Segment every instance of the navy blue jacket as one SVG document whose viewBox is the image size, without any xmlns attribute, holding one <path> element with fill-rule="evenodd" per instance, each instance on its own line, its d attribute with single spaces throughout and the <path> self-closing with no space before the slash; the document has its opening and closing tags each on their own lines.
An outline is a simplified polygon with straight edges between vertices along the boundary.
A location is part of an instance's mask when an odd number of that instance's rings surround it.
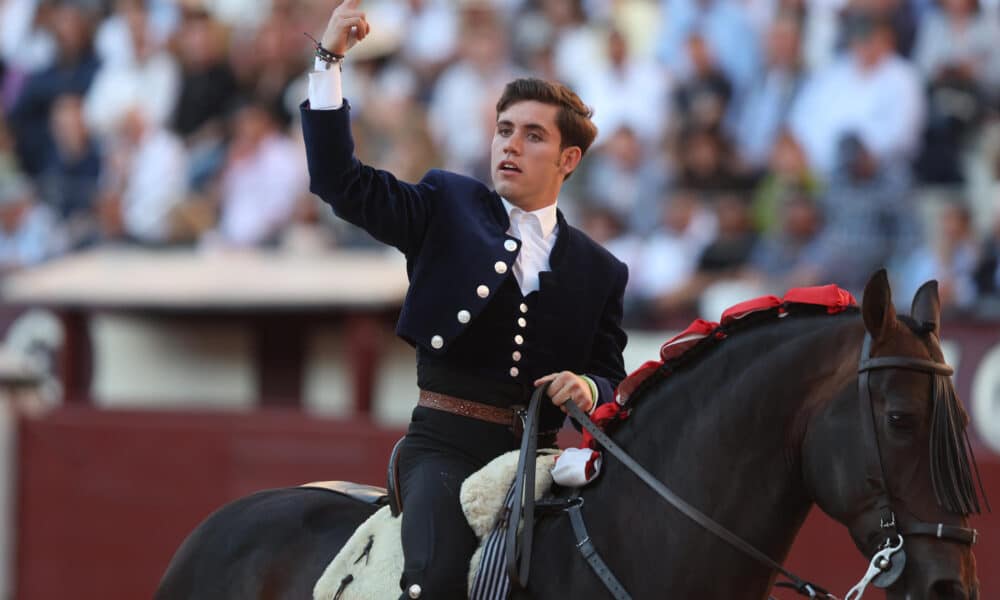
<svg viewBox="0 0 1000 600">
<path fill-rule="evenodd" d="M 432 355 L 446 355 L 452 342 L 476 319 L 507 277 L 520 249 L 520 240 L 507 234 L 509 218 L 498 195 L 477 180 L 442 170 L 430 170 L 417 185 L 399 181 L 390 173 L 364 165 L 354 157 L 354 144 L 350 129 L 350 112 L 345 100 L 345 107 L 337 110 L 310 110 L 305 102 L 301 110 L 312 192 L 331 205 L 338 216 L 368 231 L 375 239 L 400 249 L 406 257 L 410 285 L 397 323 L 397 335 Z M 582 232 L 570 226 L 559 211 L 557 240 L 550 255 L 550 273 L 541 273 L 542 285 L 537 311 L 546 318 L 534 318 L 533 336 L 546 341 L 554 351 L 536 357 L 533 371 L 546 373 L 567 370 L 590 376 L 598 386 L 600 403 L 611 401 L 614 387 L 625 376 L 622 354 L 627 338 L 621 327 L 627 267 Z M 498 374 L 508 366 L 497 365 Z"/>
</svg>

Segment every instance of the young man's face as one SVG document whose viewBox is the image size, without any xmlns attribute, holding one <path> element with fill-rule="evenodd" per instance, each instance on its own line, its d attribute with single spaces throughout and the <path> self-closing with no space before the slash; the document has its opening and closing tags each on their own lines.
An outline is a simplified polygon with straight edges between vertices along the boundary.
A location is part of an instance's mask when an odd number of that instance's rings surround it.
<svg viewBox="0 0 1000 600">
<path fill-rule="evenodd" d="M 536 210 L 555 202 L 565 176 L 573 170 L 579 161 L 581 153 L 579 146 L 560 149 L 561 136 L 556 124 L 557 107 L 535 101 L 522 101 L 511 105 L 498 116 L 491 152 L 492 177 L 496 191 L 514 205 L 526 211 Z"/>
</svg>

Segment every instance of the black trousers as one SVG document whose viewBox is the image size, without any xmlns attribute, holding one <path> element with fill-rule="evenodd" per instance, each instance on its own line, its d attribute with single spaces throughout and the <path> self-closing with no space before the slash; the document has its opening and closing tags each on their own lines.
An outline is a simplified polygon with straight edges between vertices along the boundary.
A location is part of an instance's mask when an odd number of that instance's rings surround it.
<svg viewBox="0 0 1000 600">
<path fill-rule="evenodd" d="M 399 478 L 403 503 L 402 540 L 404 555 L 404 570 L 400 583 L 404 599 L 410 586 L 416 584 L 421 587 L 423 600 L 467 600 L 469 562 L 479 542 L 466 521 L 459 502 L 460 489 L 465 478 L 502 453 L 517 449 L 520 442 L 507 427 L 417 406 L 399 455 Z"/>
</svg>

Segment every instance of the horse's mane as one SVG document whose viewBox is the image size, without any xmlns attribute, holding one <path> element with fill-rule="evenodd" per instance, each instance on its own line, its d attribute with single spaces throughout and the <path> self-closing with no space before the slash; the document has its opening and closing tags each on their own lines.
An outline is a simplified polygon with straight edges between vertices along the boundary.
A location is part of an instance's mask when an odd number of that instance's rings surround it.
<svg viewBox="0 0 1000 600">
<path fill-rule="evenodd" d="M 951 376 L 938 374 L 932 376 L 932 412 L 930 430 L 930 464 L 932 480 L 937 502 L 942 508 L 956 514 L 977 514 L 981 511 L 974 479 L 979 479 L 979 490 L 989 507 L 967 433 L 968 416 L 957 396 Z M 623 410 L 617 412 L 606 426 L 623 419 L 655 389 L 668 382 L 672 374 L 688 370 L 707 360 L 710 354 L 734 336 L 744 337 L 755 332 L 763 332 L 781 320 L 795 317 L 829 315 L 830 311 L 826 306 L 784 303 L 769 309 L 753 311 L 745 316 L 716 325 L 708 334 L 681 353 L 666 359 L 652 371 L 642 374 L 643 378 L 629 394 Z M 937 324 L 918 321 L 906 315 L 897 315 L 897 319 L 925 343 Z M 815 330 L 815 319 L 808 319 L 812 326 L 800 328 L 788 335 L 793 338 Z M 837 315 L 857 316 L 860 310 L 855 304 L 836 311 Z"/>
<path fill-rule="evenodd" d="M 753 332 L 762 331 L 784 319 L 806 316 L 815 316 L 858 315 L 861 310 L 856 306 L 850 306 L 832 315 L 827 307 L 807 304 L 785 304 L 771 309 L 756 311 L 741 318 L 719 324 L 706 336 L 682 353 L 663 361 L 663 363 L 638 384 L 628 397 L 627 406 L 633 407 L 639 404 L 652 388 L 657 387 L 673 374 L 693 367 L 705 360 L 710 353 L 731 338 L 738 336 L 742 337 Z M 799 334 L 812 330 L 802 329 Z"/>
</svg>

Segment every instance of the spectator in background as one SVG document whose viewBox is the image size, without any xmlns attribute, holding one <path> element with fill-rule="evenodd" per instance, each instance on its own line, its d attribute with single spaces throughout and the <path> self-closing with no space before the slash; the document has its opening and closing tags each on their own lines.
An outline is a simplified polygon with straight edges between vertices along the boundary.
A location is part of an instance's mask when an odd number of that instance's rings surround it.
<svg viewBox="0 0 1000 600">
<path fill-rule="evenodd" d="M 754 81 L 738 113 L 735 138 L 738 145 L 741 160 L 753 169 L 760 169 L 766 166 L 785 123 L 794 99 L 800 88 L 804 77 L 800 48 L 800 29 L 797 17 L 794 13 L 786 11 L 779 14 L 770 27 L 767 37 L 767 64 L 762 78 Z"/>
<path fill-rule="evenodd" d="M 742 272 L 758 242 L 758 234 L 752 229 L 748 204 L 738 193 L 722 192 L 714 199 L 712 207 L 717 225 L 717 234 L 704 248 L 698 257 L 695 270 L 682 285 L 666 298 L 661 298 L 660 310 L 665 312 L 680 309 L 689 311 L 699 307 L 700 314 L 714 318 L 722 312 L 715 307 L 721 297 L 727 298 L 721 310 L 753 295 L 744 295 L 745 286 L 740 279 Z"/>
<path fill-rule="evenodd" d="M 220 211 L 217 229 L 209 234 L 205 241 L 225 246 L 245 247 L 277 242 L 284 226 L 292 222 L 298 201 L 306 194 L 308 181 L 304 154 L 282 130 L 278 120 L 266 102 L 250 101 L 235 114 L 233 127 L 234 135 L 220 183 Z"/>
<path fill-rule="evenodd" d="M 125 112 L 117 125 L 117 133 L 104 168 L 103 185 L 98 210 L 104 238 L 109 241 L 120 240 L 149 245 L 169 244 L 174 238 L 174 212 L 187 196 L 187 157 L 182 141 L 147 115 L 142 104 L 135 104 Z"/>
<path fill-rule="evenodd" d="M 761 293 L 777 295 L 792 287 L 819 285 L 820 249 L 820 240 L 823 224 L 823 218 L 819 207 L 809 194 L 802 191 L 789 191 L 781 201 L 781 228 L 761 238 L 750 256 L 745 275 L 750 280 L 758 283 Z"/>
<path fill-rule="evenodd" d="M 548 27 L 549 35 L 553 45 L 553 61 L 557 77 L 574 89 L 583 89 L 587 80 L 592 76 L 595 68 L 603 68 L 604 40 L 599 31 L 588 22 L 582 0 L 539 0 L 541 15 Z"/>
<path fill-rule="evenodd" d="M 851 16 L 847 26 L 850 42 L 849 52 L 811 77 L 793 105 L 789 119 L 790 129 L 805 150 L 811 166 L 823 178 L 831 176 L 837 165 L 837 152 L 842 139 L 849 134 L 857 135 L 868 153 L 878 163 L 898 163 L 912 158 L 918 148 L 922 120 L 924 116 L 924 98 L 919 75 L 912 65 L 895 54 L 892 29 L 888 20 L 871 13 L 857 13 Z"/>
<path fill-rule="evenodd" d="M 159 46 L 150 30 L 149 19 L 144 0 L 117 0 L 115 17 L 121 20 L 127 28 L 129 46 L 126 55 L 115 60 L 103 62 L 85 98 L 84 112 L 89 128 L 99 137 L 103 138 L 112 135 L 124 112 L 140 101 L 144 106 L 144 114 L 158 128 L 164 126 L 174 111 L 179 89 L 179 69 L 173 57 Z"/>
<path fill-rule="evenodd" d="M 15 137 L 21 166 L 29 176 L 37 176 L 53 158 L 54 145 L 49 129 L 49 116 L 53 104 L 58 97 L 67 94 L 84 95 L 89 88 L 99 66 L 92 44 L 94 18 L 88 9 L 74 3 L 60 3 L 47 8 L 44 24 L 56 40 L 57 54 L 53 64 L 28 76 L 8 115 L 8 121 Z"/>
<path fill-rule="evenodd" d="M 704 191 L 714 191 L 743 189 L 748 186 L 746 175 L 739 170 L 732 144 L 718 128 L 704 128 L 690 127 L 680 135 L 673 154 L 678 161 L 678 179 L 681 186 Z"/>
<path fill-rule="evenodd" d="M 896 298 L 910 298 L 924 282 L 933 279 L 938 281 L 940 299 L 943 310 L 969 310 L 976 300 L 975 271 L 978 261 L 979 247 L 972 227 L 971 214 L 967 206 L 959 202 L 953 201 L 944 205 L 936 221 L 937 229 L 931 244 L 925 244 L 907 256 L 897 274 L 899 293 Z"/>
<path fill-rule="evenodd" d="M 839 163 L 822 198 L 826 225 L 822 238 L 822 261 L 819 279 L 837 284 L 859 295 L 870 274 L 881 267 L 892 268 L 921 243 L 921 233 L 916 208 L 910 203 L 911 181 L 908 165 L 898 162 L 879 162 L 858 136 L 846 136 L 840 144 Z"/>
<path fill-rule="evenodd" d="M 674 191 L 663 207 L 661 225 L 643 241 L 629 248 L 622 244 L 616 249 L 621 252 L 628 248 L 631 255 L 619 257 L 629 266 L 630 277 L 626 289 L 626 313 L 633 312 L 633 317 L 653 323 L 680 310 L 691 309 L 690 298 L 685 289 L 696 272 L 700 255 L 716 236 L 718 227 L 715 215 L 707 207 L 700 191 L 682 188 Z"/>
<path fill-rule="evenodd" d="M 428 116 L 431 133 L 444 159 L 444 169 L 478 177 L 488 182 L 488 143 L 495 125 L 494 101 L 500 94 L 505 83 L 516 78 L 519 73 L 509 59 L 506 28 L 500 15 L 484 0 L 468 0 L 461 9 L 461 29 L 459 43 L 459 60 L 446 69 L 438 80 L 428 107 Z"/>
<path fill-rule="evenodd" d="M 224 32 L 221 25 L 202 9 L 186 8 L 174 44 L 181 69 L 179 94 L 171 122 L 171 129 L 182 138 L 190 155 L 190 184 L 196 190 L 201 190 L 216 174 L 224 158 L 226 136 L 225 119 L 237 92 L 235 77 L 226 59 Z"/>
<path fill-rule="evenodd" d="M 664 23 L 658 55 L 671 72 L 683 83 L 697 73 L 697 57 L 693 55 L 689 40 L 693 37 L 703 40 L 708 53 L 714 56 L 722 72 L 736 91 L 746 90 L 759 73 L 761 65 L 759 38 L 742 2 L 731 0 L 662 0 Z"/>
<path fill-rule="evenodd" d="M 656 226 L 656 216 L 663 210 L 659 203 L 668 178 L 658 161 L 649 157 L 635 131 L 626 125 L 605 133 L 605 142 L 597 148 L 586 169 L 581 172 L 584 189 L 581 194 L 596 206 L 605 208 L 621 217 L 630 230 L 644 235 Z"/>
<path fill-rule="evenodd" d="M 923 181 L 938 183 L 958 183 L 964 180 L 961 159 L 968 137 L 973 134 L 986 112 L 991 93 L 1000 88 L 1000 24 L 981 13 L 978 0 L 941 0 L 939 9 L 927 14 L 921 25 L 914 58 L 927 83 L 928 95 L 928 118 L 924 134 L 924 147 L 917 164 L 917 171 Z"/>
<path fill-rule="evenodd" d="M 973 276 L 974 283 L 981 307 L 985 312 L 994 317 L 1000 317 L 1000 210 L 993 215 L 992 226 L 981 247 Z"/>
<path fill-rule="evenodd" d="M 758 235 L 752 225 L 748 202 L 737 193 L 725 192 L 718 195 L 714 202 L 714 208 L 717 225 L 717 235 L 705 248 L 699 257 L 697 269 L 700 275 L 707 276 L 710 280 L 733 277 L 746 265 L 758 241 Z"/>
<path fill-rule="evenodd" d="M 398 14 L 397 19 L 404 24 L 408 33 L 402 41 L 402 52 L 400 57 L 413 71 L 417 75 L 420 87 L 419 97 L 424 98 L 429 95 L 432 83 L 453 58 L 457 50 L 459 23 L 453 3 L 448 0 L 406 0 L 397 5 Z"/>
<path fill-rule="evenodd" d="M 49 6 L 41 0 L 6 0 L 0 3 L 0 63 L 8 69 L 3 81 L 3 94 L 0 98 L 0 106 L 9 107 L 13 98 L 17 95 L 23 77 L 30 73 L 47 68 L 56 60 L 57 48 L 55 40 L 49 31 L 40 25 L 47 19 L 45 13 Z"/>
<path fill-rule="evenodd" d="M 803 149 L 792 134 L 785 130 L 779 134 L 771 152 L 768 168 L 761 180 L 757 184 L 752 195 L 752 214 L 755 228 L 762 233 L 771 233 L 780 227 L 781 214 L 784 198 L 792 191 L 803 191 L 814 197 L 819 193 L 820 187 L 816 178 L 811 171 Z"/>
<path fill-rule="evenodd" d="M 701 130 L 714 129 L 721 129 L 733 96 L 733 89 L 728 78 L 718 67 L 716 59 L 704 38 L 696 34 L 691 34 L 686 41 L 691 63 L 691 73 L 676 86 L 673 99 L 674 109 L 674 119 L 682 127 Z"/>
<path fill-rule="evenodd" d="M 76 248 L 94 242 L 98 237 L 95 206 L 102 166 L 102 159 L 98 145 L 84 121 L 82 97 L 67 94 L 57 99 L 53 106 L 50 123 L 56 150 L 52 155 L 52 159 L 39 178 L 41 201 L 50 208 L 61 223 L 66 233 L 68 248 Z"/>
<path fill-rule="evenodd" d="M 37 264 L 63 251 L 66 247 L 54 215 L 45 205 L 37 201 L 30 183 L 26 178 L 0 181 L 0 274 L 23 267 Z"/>
<path fill-rule="evenodd" d="M 588 99 L 594 112 L 594 122 L 598 129 L 598 137 L 595 143 L 599 145 L 608 140 L 607 136 L 621 128 L 626 128 L 639 137 L 644 146 L 651 147 L 658 144 L 666 128 L 671 85 L 669 74 L 662 67 L 651 60 L 642 59 L 629 54 L 626 39 L 620 30 L 612 29 L 607 33 L 607 60 L 590 67 L 581 87 L 582 95 Z"/>
<path fill-rule="evenodd" d="M 272 112 L 284 129 L 291 125 L 297 102 L 286 101 L 289 89 L 302 73 L 304 57 L 301 50 L 302 31 L 294 16 L 294 0 L 272 0 L 272 9 L 260 26 L 235 37 L 232 42 L 229 61 L 234 70 L 240 90 L 244 96 L 268 103 Z"/>
</svg>

